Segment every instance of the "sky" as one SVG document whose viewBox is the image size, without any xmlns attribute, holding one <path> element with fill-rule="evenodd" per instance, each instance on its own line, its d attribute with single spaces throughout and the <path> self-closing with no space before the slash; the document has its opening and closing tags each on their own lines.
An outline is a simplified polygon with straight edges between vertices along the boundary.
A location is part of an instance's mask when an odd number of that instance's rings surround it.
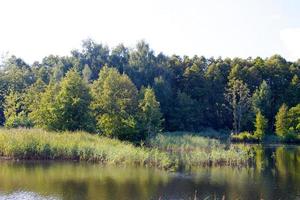
<svg viewBox="0 0 300 200">
<path fill-rule="evenodd" d="M 207 57 L 239 57 L 246 58 L 259 56 L 265 58 L 276 54 L 280 54 L 290 61 L 294 61 L 300 58 L 300 0 L 294 0 L 25 0 L 0 0 L 0 55 L 12 54 L 22 58 L 27 62 L 31 63 L 51 54 L 64 56 L 69 55 L 71 50 L 81 48 L 82 40 L 90 38 L 100 43 L 113 47 L 121 43 L 133 48 L 138 40 L 145 40 L 156 53 L 162 52 L 168 55 L 176 54 L 181 55 L 203 55 Z"/>
</svg>

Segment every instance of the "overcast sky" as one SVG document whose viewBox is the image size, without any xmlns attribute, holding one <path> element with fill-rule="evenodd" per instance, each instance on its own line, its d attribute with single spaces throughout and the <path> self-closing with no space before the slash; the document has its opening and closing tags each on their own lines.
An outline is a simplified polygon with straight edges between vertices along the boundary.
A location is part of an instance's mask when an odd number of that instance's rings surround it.
<svg viewBox="0 0 300 200">
<path fill-rule="evenodd" d="M 82 39 L 91 38 L 98 42 L 113 47 L 120 43 L 133 47 L 137 41 L 143 39 L 147 41 L 157 54 L 162 51 L 166 54 L 193 55 L 232 57 L 269 57 L 274 54 L 280 54 L 289 60 L 293 61 L 300 58 L 300 0 L 294 0 L 105 0 L 0 0 L 0 53 L 8 52 L 22 58 L 29 63 L 41 59 L 49 54 L 68 55 L 71 49 L 80 48 Z"/>
</svg>

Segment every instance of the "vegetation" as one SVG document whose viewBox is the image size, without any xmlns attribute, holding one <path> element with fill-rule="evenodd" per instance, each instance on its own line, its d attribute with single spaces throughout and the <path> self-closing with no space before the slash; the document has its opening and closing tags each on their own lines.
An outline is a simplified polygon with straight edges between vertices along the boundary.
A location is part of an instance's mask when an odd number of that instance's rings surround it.
<svg viewBox="0 0 300 200">
<path fill-rule="evenodd" d="M 243 83 L 243 81 L 234 79 L 233 80 L 229 82 L 229 87 L 227 91 L 226 95 L 228 102 L 231 107 L 233 115 L 233 128 L 235 133 L 239 133 L 241 129 L 242 123 L 243 122 L 245 122 L 244 117 L 245 113 L 246 114 L 250 107 L 250 97 L 249 90 L 246 84 Z"/>
<path fill-rule="evenodd" d="M 67 132 L 57 133 L 44 131 L 40 129 L 0 129 L 0 155 L 6 157 L 17 159 L 25 159 L 76 160 L 98 162 L 106 164 L 125 165 L 155 166 L 155 167 L 167 169 L 171 168 L 174 164 L 167 154 L 156 149 L 140 148 L 136 147 L 129 143 L 123 142 L 116 140 L 89 134 L 82 132 Z"/>
<path fill-rule="evenodd" d="M 276 134 L 281 137 L 286 136 L 284 135 L 288 133 L 288 125 L 287 118 L 288 108 L 284 103 L 280 108 L 276 116 Z"/>
<path fill-rule="evenodd" d="M 256 129 L 254 133 L 254 137 L 255 136 L 260 140 L 262 140 L 264 138 L 267 128 L 267 123 L 268 123 L 266 118 L 262 115 L 260 111 L 258 111 L 256 115 L 255 127 Z"/>
<path fill-rule="evenodd" d="M 157 148 L 162 151 L 168 152 L 171 158 L 175 159 L 179 159 L 179 165 L 184 168 L 202 165 L 243 165 L 247 165 L 252 158 L 253 155 L 249 148 L 242 146 L 229 146 L 225 143 L 221 143 L 220 140 L 215 139 L 211 139 L 199 136 L 202 133 L 195 134 L 183 132 L 171 132 L 173 133 L 159 134 L 154 138 L 150 139 L 149 143 L 151 147 Z"/>
<path fill-rule="evenodd" d="M 24 127 L 38 127 L 58 131 L 72 131 L 81 130 L 139 143 L 162 131 L 187 131 L 198 132 L 204 129 L 231 130 L 236 134 L 246 131 L 254 135 L 260 140 L 264 137 L 291 135 L 295 138 L 299 137 L 300 129 L 300 94 L 300 61 L 290 62 L 278 55 L 263 59 L 259 57 L 246 59 L 236 58 L 208 58 L 196 56 L 192 57 L 175 55 L 167 56 L 162 53 L 156 55 L 144 41 L 137 42 L 136 48 L 127 48 L 122 44 L 112 49 L 88 39 L 83 41 L 82 50 L 73 50 L 70 56 L 63 57 L 51 55 L 47 56 L 40 62 L 35 62 L 30 65 L 15 56 L 7 57 L 0 67 L 0 124 L 9 128 Z M 283 103 L 290 108 L 285 114 L 278 110 Z"/>
<path fill-rule="evenodd" d="M 97 135 L 93 135 L 82 132 L 63 132 L 61 133 L 49 132 L 39 129 L 0 129 L 0 156 L 16 159 L 49 159 L 78 160 L 104 163 L 102 164 L 151 166 L 170 170 L 178 169 L 178 167 L 185 167 L 209 165 L 228 165 L 233 166 L 247 165 L 249 160 L 254 156 L 249 149 L 245 147 L 229 147 L 218 140 L 214 139 L 210 139 L 186 133 L 170 133 L 166 135 L 160 134 L 150 139 L 148 146 L 137 147 L 129 143 Z"/>
<path fill-rule="evenodd" d="M 255 135 L 249 132 L 245 131 L 243 132 L 242 132 L 236 135 L 235 133 L 235 135 L 231 135 L 231 141 L 234 142 L 243 142 L 254 143 L 258 143 L 260 139 Z"/>
</svg>

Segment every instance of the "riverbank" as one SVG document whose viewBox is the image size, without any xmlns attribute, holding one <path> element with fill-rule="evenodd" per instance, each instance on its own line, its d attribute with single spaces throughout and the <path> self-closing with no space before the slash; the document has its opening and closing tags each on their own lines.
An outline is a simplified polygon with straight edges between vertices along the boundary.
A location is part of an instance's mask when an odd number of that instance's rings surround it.
<svg viewBox="0 0 300 200">
<path fill-rule="evenodd" d="M 135 146 L 130 143 L 104 137 L 97 135 L 93 135 L 83 132 L 64 132 L 60 133 L 54 132 L 50 132 L 38 129 L 0 129 L 0 156 L 16 160 L 20 159 L 29 160 L 72 160 L 93 162 L 110 165 L 139 166 L 146 166 L 169 170 L 175 170 L 182 168 L 212 165 L 215 166 L 221 165 L 236 166 L 248 165 L 248 161 L 252 159 L 253 154 L 249 148 L 242 146 L 229 146 L 216 139 L 210 139 L 202 137 L 185 134 L 178 135 L 166 134 L 159 135 L 149 140 L 145 146 Z"/>
</svg>

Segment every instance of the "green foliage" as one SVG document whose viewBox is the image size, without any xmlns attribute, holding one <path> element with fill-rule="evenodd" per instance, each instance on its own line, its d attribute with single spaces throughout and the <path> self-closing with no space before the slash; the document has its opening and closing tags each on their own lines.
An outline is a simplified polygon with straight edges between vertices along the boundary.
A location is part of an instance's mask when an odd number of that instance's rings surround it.
<svg viewBox="0 0 300 200">
<path fill-rule="evenodd" d="M 261 141 L 261 137 L 255 134 L 250 133 L 250 132 L 245 131 L 238 134 L 234 134 L 230 136 L 232 137 L 230 138 L 232 142 L 241 142 L 256 143 L 260 141 Z"/>
<path fill-rule="evenodd" d="M 294 107 L 290 108 L 287 115 L 288 120 L 288 124 L 289 132 L 296 134 L 300 134 L 300 104 L 299 104 Z"/>
<path fill-rule="evenodd" d="M 175 100 L 176 104 L 171 115 L 170 124 L 172 127 L 172 129 L 180 131 L 186 130 L 191 131 L 197 130 L 197 126 L 198 122 L 199 119 L 197 114 L 199 113 L 195 112 L 196 108 L 197 110 L 197 101 L 191 98 L 190 96 L 183 92 L 178 91 L 177 95 Z"/>
<path fill-rule="evenodd" d="M 234 79 L 229 82 L 226 95 L 227 100 L 231 107 L 233 115 L 233 125 L 234 131 L 235 133 L 239 133 L 241 129 L 243 121 L 245 124 L 245 116 L 246 114 L 249 110 L 251 101 L 250 100 L 250 92 L 247 86 L 247 84 L 243 83 L 243 81 L 236 79 Z"/>
<path fill-rule="evenodd" d="M 70 131 L 78 130 L 82 130 L 93 131 L 93 122 L 90 110 L 91 95 L 88 87 L 84 81 L 83 81 L 78 72 L 73 69 L 68 71 L 66 75 L 63 79 L 60 84 L 60 90 L 56 98 L 56 111 L 55 111 L 57 122 L 54 123 L 58 126 L 54 129 L 61 130 L 72 130 Z"/>
<path fill-rule="evenodd" d="M 20 93 L 11 91 L 6 97 L 5 103 L 5 107 L 4 114 L 6 119 L 5 123 L 5 127 L 11 128 L 22 127 L 30 127 L 32 126 L 32 122 L 28 119 L 26 109 L 25 111 L 24 102 L 24 95 Z"/>
<path fill-rule="evenodd" d="M 56 130 L 57 124 L 57 112 L 56 114 L 57 109 L 56 98 L 57 94 L 59 91 L 59 85 L 56 84 L 52 82 L 46 87 L 44 92 L 40 93 L 40 102 L 37 104 L 31 107 L 31 111 L 29 114 L 29 118 L 33 121 L 35 126 L 37 127 Z"/>
<path fill-rule="evenodd" d="M 271 95 L 271 91 L 270 87 L 267 83 L 266 81 L 263 81 L 258 89 L 256 90 L 255 91 L 252 97 L 252 101 L 253 107 L 256 113 L 260 111 L 262 115 L 269 117 L 271 117 L 270 115 L 271 105 L 271 100 L 272 96 Z"/>
<path fill-rule="evenodd" d="M 275 125 L 276 129 L 276 134 L 281 137 L 286 135 L 288 132 L 289 125 L 288 124 L 288 108 L 284 103 L 280 108 L 277 114 L 276 115 L 276 121 Z"/>
<path fill-rule="evenodd" d="M 98 80 L 93 83 L 92 89 L 92 93 L 93 97 L 92 106 L 93 112 L 97 122 L 97 130 L 106 135 L 111 137 L 115 137 L 120 139 L 133 140 L 135 139 L 138 129 L 137 125 L 138 103 L 138 92 L 136 88 L 127 75 L 121 74 L 114 68 L 109 68 L 105 66 L 100 72 Z"/>
<path fill-rule="evenodd" d="M 36 125 L 36 126 L 54 130 L 82 130 L 93 131 L 93 121 L 89 107 L 90 105 L 91 97 L 89 91 L 89 89 L 80 76 L 75 70 L 70 70 L 62 80 L 59 85 L 51 83 L 41 95 L 41 99 L 39 104 L 34 110 L 34 107 L 29 115 Z"/>
<path fill-rule="evenodd" d="M 262 140 L 266 133 L 268 121 L 267 120 L 262 114 L 259 110 L 256 115 L 255 127 L 256 129 L 254 133 L 254 137 L 255 136 L 260 140 Z"/>
<path fill-rule="evenodd" d="M 156 99 L 155 94 L 152 88 L 148 87 L 143 92 L 143 98 L 140 100 L 139 105 L 140 112 L 141 134 L 145 134 L 145 136 L 141 139 L 144 139 L 148 137 L 153 136 L 160 132 L 161 130 L 162 119 L 162 115 L 160 111 L 160 107 L 159 103 Z"/>
<path fill-rule="evenodd" d="M 5 59 L 0 68 L 0 125 L 19 126 L 25 126 L 21 121 L 35 121 L 35 126 L 53 129 L 70 129 L 70 124 L 74 124 L 78 119 L 72 119 L 79 116 L 72 111 L 68 105 L 74 103 L 72 99 L 68 97 L 66 103 L 62 95 L 58 103 L 58 95 L 61 91 L 61 84 L 69 70 L 75 69 L 82 77 L 84 84 L 93 83 L 93 114 L 94 123 L 89 120 L 86 125 L 80 125 L 73 129 L 82 128 L 92 130 L 92 124 L 96 124 L 98 131 L 114 137 L 132 140 L 140 140 L 146 133 L 141 132 L 140 112 L 138 94 L 141 89 L 149 86 L 154 89 L 156 98 L 159 103 L 164 120 L 162 128 L 168 131 L 182 130 L 193 131 L 198 131 L 208 127 L 215 129 L 233 129 L 236 134 L 243 130 L 254 131 L 254 115 L 259 109 L 261 113 L 268 121 L 268 133 L 275 132 L 275 116 L 280 106 L 284 103 L 292 108 L 300 103 L 300 67 L 299 62 L 289 62 L 279 55 L 275 55 L 265 59 L 259 57 L 243 59 L 239 58 L 230 59 L 214 58 L 206 58 L 202 56 L 189 57 L 176 55 L 168 56 L 162 53 L 156 54 L 145 41 L 138 42 L 135 48 L 128 48 L 121 44 L 111 49 L 90 39 L 83 41 L 82 49 L 72 51 L 70 56 L 47 56 L 40 62 L 35 62 L 31 65 L 27 64 L 21 59 L 15 56 Z M 6 98 L 11 92 L 22 95 L 22 99 L 14 116 L 5 118 L 4 113 Z M 296 107 L 289 112 L 285 133 L 290 132 L 295 134 L 299 133 Z M 102 73 L 102 77 L 98 77 L 100 71 L 106 65 L 111 67 L 121 74 L 111 76 L 109 72 Z M 68 95 L 74 96 L 79 95 L 86 107 L 88 101 L 84 100 L 88 95 L 73 94 L 69 91 Z M 63 118 L 68 118 L 69 125 L 62 125 Z M 112 102 L 105 104 L 94 104 L 98 102 Z M 63 109 L 68 109 L 67 113 L 60 113 Z M 90 87 L 90 84 L 83 87 Z"/>
</svg>

